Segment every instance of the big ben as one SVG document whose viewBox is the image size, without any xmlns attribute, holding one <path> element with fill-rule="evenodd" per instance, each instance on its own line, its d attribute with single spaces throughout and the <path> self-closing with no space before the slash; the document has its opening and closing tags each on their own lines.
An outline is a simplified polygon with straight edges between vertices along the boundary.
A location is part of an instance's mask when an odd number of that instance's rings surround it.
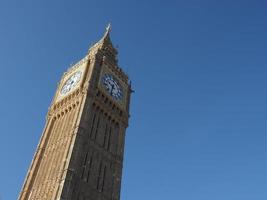
<svg viewBox="0 0 267 200">
<path fill-rule="evenodd" d="M 128 126 L 130 95 L 132 90 L 129 82 L 128 77 L 118 65 L 117 54 L 117 50 L 113 45 L 110 38 L 110 26 L 108 26 L 103 37 L 89 49 L 88 53 L 77 63 L 71 67 L 64 73 L 58 86 L 47 115 L 44 129 L 21 191 L 18 200 L 119 200 L 121 183 L 125 137 L 125 133 Z"/>
</svg>

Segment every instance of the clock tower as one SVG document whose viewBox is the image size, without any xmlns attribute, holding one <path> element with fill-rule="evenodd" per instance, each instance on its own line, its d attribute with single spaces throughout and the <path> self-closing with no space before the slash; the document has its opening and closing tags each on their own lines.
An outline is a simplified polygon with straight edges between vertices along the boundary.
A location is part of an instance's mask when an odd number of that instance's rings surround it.
<svg viewBox="0 0 267 200">
<path fill-rule="evenodd" d="M 108 26 L 104 36 L 95 44 L 91 47 L 85 57 L 65 72 L 59 84 L 53 100 L 48 112 L 44 129 L 39 143 L 18 199 L 21 200 L 119 200 L 122 171 L 124 146 L 125 140 L 125 132 L 128 125 L 130 96 L 131 92 L 131 88 L 127 76 L 118 65 L 117 56 L 117 50 L 114 48 L 110 39 L 110 26 Z"/>
</svg>

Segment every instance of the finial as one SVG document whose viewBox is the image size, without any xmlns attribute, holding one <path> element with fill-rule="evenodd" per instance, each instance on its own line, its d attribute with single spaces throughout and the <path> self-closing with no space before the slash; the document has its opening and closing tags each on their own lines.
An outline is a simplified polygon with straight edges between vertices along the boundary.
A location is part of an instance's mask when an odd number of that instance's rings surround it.
<svg viewBox="0 0 267 200">
<path fill-rule="evenodd" d="M 106 31 L 103 37 L 103 39 L 105 39 L 109 37 L 109 34 L 111 30 L 111 24 L 109 23 L 106 28 Z"/>
<path fill-rule="evenodd" d="M 110 22 L 106 28 L 106 32 L 109 33 L 110 33 L 111 29 L 111 24 Z"/>
<path fill-rule="evenodd" d="M 111 30 L 111 25 L 110 22 L 106 28 L 106 31 L 103 37 L 103 38 L 107 38 L 107 37 L 109 34 Z"/>
</svg>

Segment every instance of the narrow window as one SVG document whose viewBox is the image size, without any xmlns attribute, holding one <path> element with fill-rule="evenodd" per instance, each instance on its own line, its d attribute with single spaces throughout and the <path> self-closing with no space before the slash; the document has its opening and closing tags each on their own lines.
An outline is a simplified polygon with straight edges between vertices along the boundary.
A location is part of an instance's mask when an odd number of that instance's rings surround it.
<svg viewBox="0 0 267 200">
<path fill-rule="evenodd" d="M 104 139 L 103 146 L 106 147 L 107 138 L 108 130 L 108 126 L 107 122 L 105 126 Z"/>
<path fill-rule="evenodd" d="M 88 170 L 86 180 L 86 182 L 89 182 L 91 168 L 92 166 L 92 162 L 94 154 L 93 152 L 88 163 Z"/>
<path fill-rule="evenodd" d="M 112 131 L 112 127 L 110 127 L 109 132 L 108 138 L 107 145 L 106 149 L 110 151 L 110 142 Z"/>
<path fill-rule="evenodd" d="M 96 139 L 98 131 L 100 120 L 101 116 L 98 116 L 98 119 L 95 133 L 94 138 L 95 139 Z"/>
<path fill-rule="evenodd" d="M 96 114 L 94 113 L 93 119 L 91 127 L 90 134 L 90 135 L 92 139 L 92 135 L 94 127 L 95 122 Z"/>
<path fill-rule="evenodd" d="M 82 170 L 81 179 L 83 178 L 86 166 L 87 159 L 88 153 L 88 151 L 85 156 L 85 158 L 82 166 Z"/>
<path fill-rule="evenodd" d="M 98 173 L 97 182 L 97 190 L 99 190 L 99 189 L 101 178 L 102 164 L 101 162 L 100 164 Z"/>
<path fill-rule="evenodd" d="M 103 177 L 102 182 L 101 191 L 103 191 L 106 177 L 106 166 L 104 166 Z"/>
<path fill-rule="evenodd" d="M 97 190 L 101 192 L 103 191 L 104 182 L 105 178 L 106 170 L 106 166 L 101 163 L 100 165 L 99 172 L 98 180 L 97 185 Z"/>
</svg>

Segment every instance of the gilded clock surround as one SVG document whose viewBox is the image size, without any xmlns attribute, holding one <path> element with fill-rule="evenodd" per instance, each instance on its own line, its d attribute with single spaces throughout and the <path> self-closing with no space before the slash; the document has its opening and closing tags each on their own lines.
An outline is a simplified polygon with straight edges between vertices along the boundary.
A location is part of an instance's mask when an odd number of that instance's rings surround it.
<svg viewBox="0 0 267 200">
<path fill-rule="evenodd" d="M 128 125 L 130 92 L 131 94 L 131 87 L 128 82 L 128 77 L 117 64 L 117 51 L 113 46 L 110 39 L 110 27 L 108 27 L 102 39 L 90 48 L 87 55 L 80 61 L 66 71 L 58 85 L 56 93 L 47 114 L 45 127 L 27 175 L 18 200 L 95 200 L 100 199 L 105 200 L 119 200 L 124 148 L 125 132 Z M 107 72 L 116 78 L 124 92 L 123 99 L 119 101 L 114 100 L 102 87 L 99 83 L 103 72 Z M 69 78 L 78 71 L 82 71 L 82 75 L 79 81 L 69 91 L 62 95 L 60 92 Z"/>
</svg>

